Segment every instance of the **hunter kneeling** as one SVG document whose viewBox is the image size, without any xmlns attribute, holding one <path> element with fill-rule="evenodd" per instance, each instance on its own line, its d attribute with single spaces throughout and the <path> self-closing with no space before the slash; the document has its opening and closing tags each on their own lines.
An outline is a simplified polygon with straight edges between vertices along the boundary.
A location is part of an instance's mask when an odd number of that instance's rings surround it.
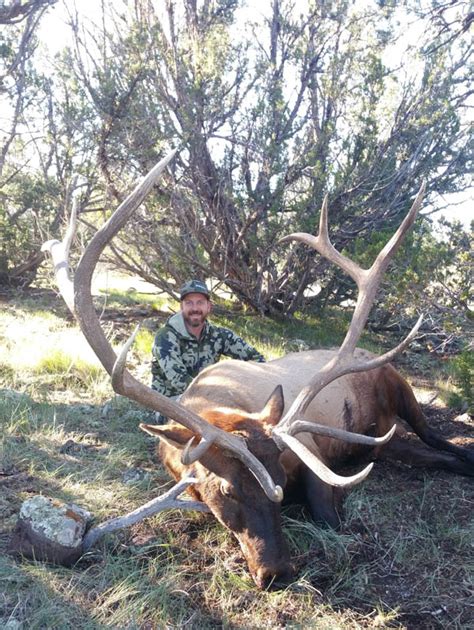
<svg viewBox="0 0 474 630">
<path fill-rule="evenodd" d="M 152 353 L 152 388 L 165 396 L 178 400 L 191 382 L 204 368 L 218 362 L 222 355 L 246 361 L 266 362 L 264 357 L 253 347 L 229 329 L 213 325 L 207 319 L 212 309 L 209 289 L 202 280 L 190 280 L 180 288 L 180 311 L 169 318 L 164 327 L 159 330 L 155 338 Z M 157 412 L 155 421 L 158 425 L 166 422 L 166 418 Z"/>
</svg>

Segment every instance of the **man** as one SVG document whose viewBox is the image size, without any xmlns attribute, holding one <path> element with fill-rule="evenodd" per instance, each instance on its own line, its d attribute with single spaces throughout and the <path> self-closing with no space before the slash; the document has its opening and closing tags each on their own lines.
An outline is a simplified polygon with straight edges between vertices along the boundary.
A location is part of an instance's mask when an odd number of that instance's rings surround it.
<svg viewBox="0 0 474 630">
<path fill-rule="evenodd" d="M 205 283 L 199 280 L 190 280 L 180 290 L 181 307 L 179 312 L 169 318 L 166 324 L 156 335 L 152 351 L 152 388 L 165 396 L 178 399 L 196 375 L 204 368 L 217 362 L 223 354 L 236 359 L 264 362 L 264 356 L 229 329 L 215 326 L 206 320 L 212 309 L 209 291 Z M 166 419 L 157 415 L 156 420 L 159 424 Z"/>
</svg>

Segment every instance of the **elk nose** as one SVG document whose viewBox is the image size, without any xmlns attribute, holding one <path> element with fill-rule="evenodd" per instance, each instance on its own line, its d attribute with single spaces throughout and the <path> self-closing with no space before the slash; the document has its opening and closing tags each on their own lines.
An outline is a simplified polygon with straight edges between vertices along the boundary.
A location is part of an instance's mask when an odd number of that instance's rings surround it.
<svg viewBox="0 0 474 630">
<path fill-rule="evenodd" d="M 256 584 L 260 589 L 265 590 L 279 587 L 290 580 L 293 575 L 293 567 L 290 565 L 285 565 L 276 569 L 270 569 L 266 567 L 259 567 L 253 577 Z"/>
</svg>

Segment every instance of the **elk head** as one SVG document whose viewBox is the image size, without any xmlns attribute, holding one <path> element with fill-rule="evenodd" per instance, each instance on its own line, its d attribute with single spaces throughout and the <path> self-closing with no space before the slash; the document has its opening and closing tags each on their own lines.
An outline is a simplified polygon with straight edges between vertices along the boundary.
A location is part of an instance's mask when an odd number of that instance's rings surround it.
<svg viewBox="0 0 474 630">
<path fill-rule="evenodd" d="M 172 422 L 163 426 L 141 424 L 139 428 L 160 439 L 158 450 L 160 459 L 177 480 L 189 474 L 199 481 L 189 490 L 194 498 L 206 504 L 217 519 L 237 538 L 253 579 L 259 588 L 264 588 L 292 576 L 289 551 L 282 532 L 280 504 L 269 499 L 247 466 L 234 457 L 224 454 L 220 448 L 212 446 L 188 467 L 183 461 L 187 461 L 190 445 L 198 437 L 189 430 Z M 281 418 L 284 407 L 282 387 L 278 386 L 260 413 L 251 414 L 235 409 L 216 409 L 202 416 L 205 420 L 227 432 L 244 439 L 250 452 L 263 464 L 274 481 L 283 488 L 286 483 L 285 473 L 280 461 L 280 451 L 272 438 L 271 431 Z"/>
</svg>

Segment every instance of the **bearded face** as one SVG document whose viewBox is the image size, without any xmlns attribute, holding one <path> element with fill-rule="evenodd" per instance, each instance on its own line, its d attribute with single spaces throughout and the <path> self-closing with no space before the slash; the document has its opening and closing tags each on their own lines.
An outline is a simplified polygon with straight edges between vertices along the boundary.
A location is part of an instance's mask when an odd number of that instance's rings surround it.
<svg viewBox="0 0 474 630">
<path fill-rule="evenodd" d="M 211 310 L 211 303 L 207 298 L 207 297 L 199 293 L 190 293 L 184 297 L 181 303 L 181 309 L 186 326 L 191 333 L 199 333 L 204 325 L 205 321 Z"/>
</svg>

